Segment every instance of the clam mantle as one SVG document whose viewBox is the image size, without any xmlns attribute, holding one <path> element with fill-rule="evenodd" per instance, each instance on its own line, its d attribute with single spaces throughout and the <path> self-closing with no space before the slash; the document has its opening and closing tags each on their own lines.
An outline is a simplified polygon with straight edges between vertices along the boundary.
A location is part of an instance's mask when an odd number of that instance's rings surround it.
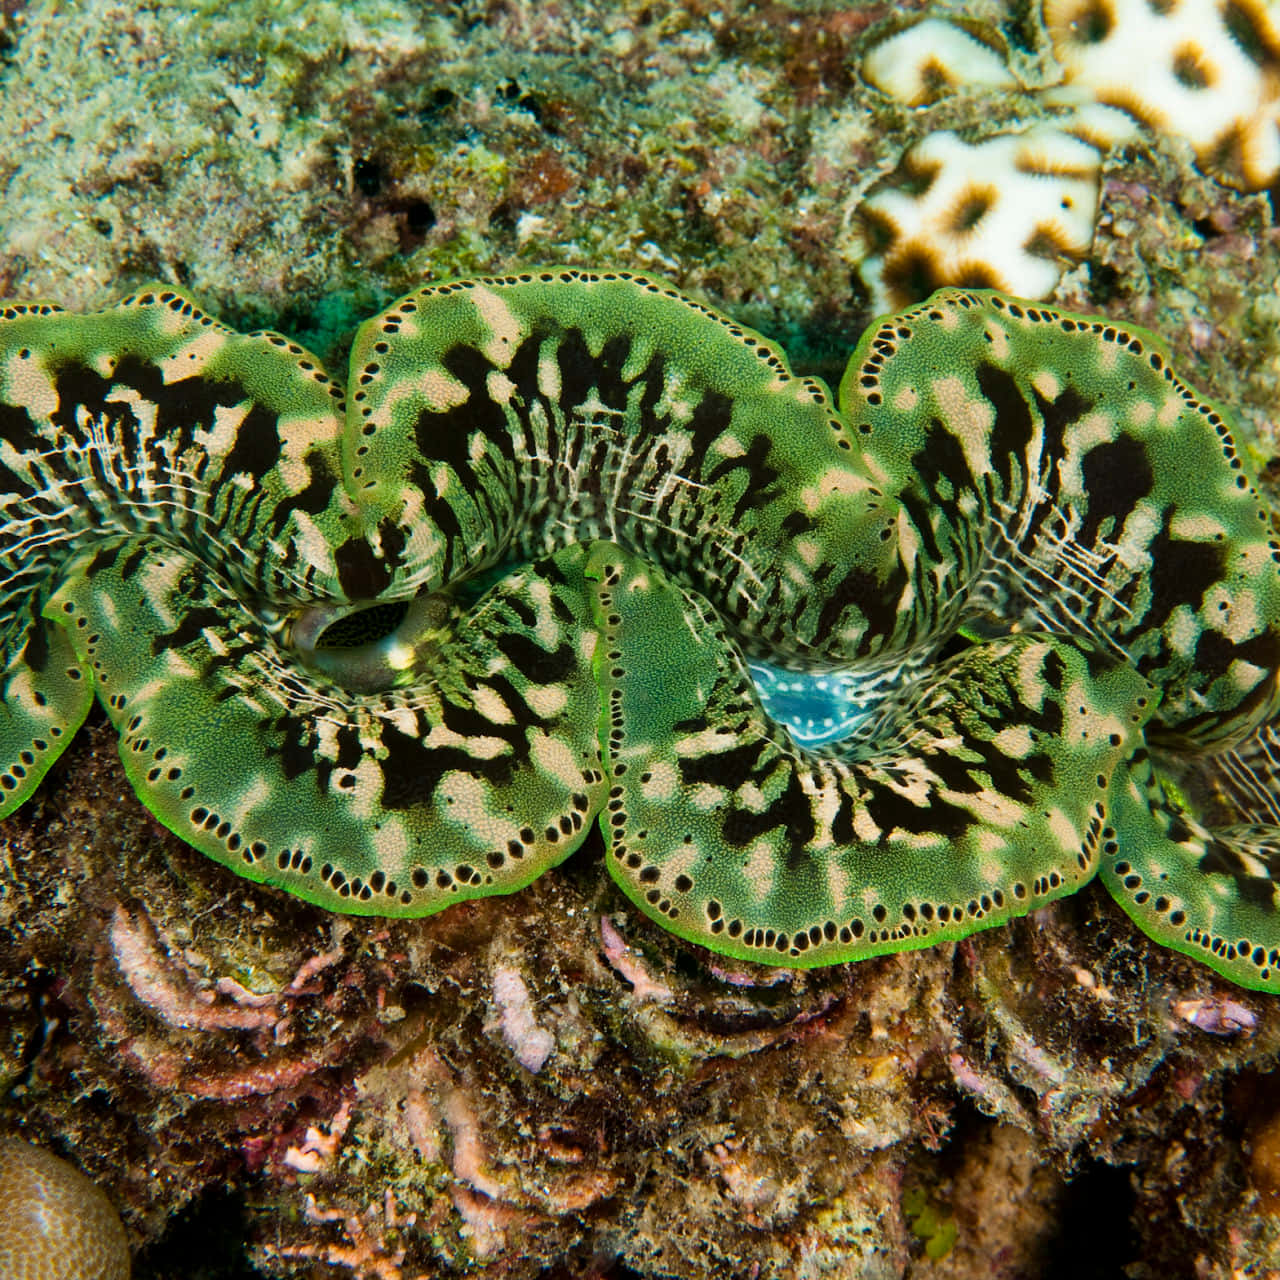
<svg viewBox="0 0 1280 1280">
<path fill-rule="evenodd" d="M 599 823 L 612 876 L 643 912 L 678 935 L 735 957 L 793 965 L 822 965 L 964 937 L 1101 878 L 1142 930 L 1246 986 L 1280 990 L 1280 928 L 1272 876 L 1280 824 L 1271 795 L 1280 663 L 1280 545 L 1221 411 L 1183 384 L 1152 334 L 982 291 L 950 290 L 871 327 L 853 354 L 836 400 L 764 339 L 655 280 L 621 273 L 554 270 L 428 286 L 360 328 L 347 393 L 305 351 L 277 334 L 228 331 L 178 292 L 152 288 L 92 316 L 15 303 L 0 312 L 1 817 L 28 798 L 98 697 L 118 730 L 126 772 L 143 803 L 190 844 L 238 872 L 339 912 L 420 916 L 466 898 L 514 892 L 571 853 Z"/>
</svg>

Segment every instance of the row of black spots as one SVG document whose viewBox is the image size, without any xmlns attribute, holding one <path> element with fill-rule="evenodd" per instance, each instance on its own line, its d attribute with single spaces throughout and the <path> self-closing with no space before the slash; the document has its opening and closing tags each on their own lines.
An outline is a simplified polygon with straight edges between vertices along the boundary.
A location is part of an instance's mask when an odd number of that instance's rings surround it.
<svg viewBox="0 0 1280 1280">
<path fill-rule="evenodd" d="M 878 406 L 882 403 L 883 397 L 879 389 L 882 370 L 897 353 L 897 344 L 891 336 L 885 336 L 892 332 L 891 326 L 885 324 L 870 343 L 871 351 L 863 363 L 858 380 L 868 404 Z"/>
<path fill-rule="evenodd" d="M 435 889 L 456 892 L 462 889 L 479 887 L 487 883 L 492 883 L 492 877 L 468 863 L 461 863 L 454 866 L 452 871 L 442 867 L 437 869 L 433 878 L 428 870 L 420 866 L 415 868 L 411 874 L 411 881 L 415 889 L 424 890 L 434 883 Z"/>
<path fill-rule="evenodd" d="M 1181 909 L 1173 910 L 1173 903 L 1166 895 L 1158 894 L 1153 899 L 1151 891 L 1144 886 L 1144 877 L 1125 860 L 1120 860 L 1113 864 L 1113 869 L 1125 889 L 1130 893 L 1135 904 L 1141 906 L 1151 905 L 1152 909 L 1159 915 L 1169 914 L 1169 923 L 1175 927 L 1180 927 L 1186 921 L 1185 913 Z"/>
<path fill-rule="evenodd" d="M 302 356 L 306 354 L 304 348 L 284 336 L 273 331 L 259 330 L 253 336 L 260 336 L 271 345 L 284 350 L 294 356 Z M 307 368 L 315 367 L 308 363 Z"/>
<path fill-rule="evenodd" d="M 559 817 L 555 825 L 547 825 L 542 834 L 542 841 L 553 844 L 579 833 L 585 824 L 590 808 L 589 796 L 577 792 L 571 798 L 571 811 Z M 505 850 L 493 849 L 486 854 L 486 863 L 493 870 L 500 870 L 508 861 L 520 861 L 538 842 L 537 833 L 530 827 L 524 826 L 517 836 L 508 840 Z"/>
<path fill-rule="evenodd" d="M 929 933 L 935 924 L 957 923 L 964 918 L 966 911 L 970 918 L 981 919 L 995 911 L 1002 910 L 1008 900 L 1003 890 L 997 888 L 970 900 L 964 905 L 934 904 L 927 901 L 904 903 L 901 910 L 902 918 L 919 933 Z"/>
<path fill-rule="evenodd" d="M 1188 385 L 1175 377 L 1173 380 L 1175 392 L 1183 401 L 1185 405 L 1194 410 L 1199 411 L 1202 407 L 1195 394 Z"/>
<path fill-rule="evenodd" d="M 38 753 L 43 753 L 48 747 L 47 740 L 36 738 L 31 741 L 31 748 L 22 748 L 17 754 L 17 760 L 12 767 L 19 777 L 25 777 L 25 770 L 34 766 Z"/>
<path fill-rule="evenodd" d="M 0 789 L 11 791 L 15 790 L 21 782 L 26 780 L 29 767 L 33 766 L 36 758 L 32 751 L 25 749 L 18 752 L 18 759 L 11 763 L 7 771 L 0 775 Z"/>
<path fill-rule="evenodd" d="M 866 937 L 866 943 L 870 945 L 899 943 L 910 938 L 925 936 L 929 931 L 916 926 L 902 924 L 897 926 L 870 930 Z"/>
<path fill-rule="evenodd" d="M 395 881 L 387 881 L 384 872 L 374 872 L 370 882 L 365 882 L 361 877 L 356 877 L 345 883 L 339 890 L 343 897 L 349 896 L 362 902 L 371 902 L 376 894 L 385 893 L 387 884 L 391 886 L 392 892 L 387 896 L 395 897 Z M 381 877 L 382 889 L 375 885 L 372 879 Z M 404 894 L 402 900 L 407 902 L 412 895 Z"/>
<path fill-rule="evenodd" d="M 1260 970 L 1260 978 L 1268 978 L 1273 968 L 1280 964 L 1280 949 L 1274 948 L 1268 949 L 1245 938 L 1231 941 L 1198 926 L 1193 926 L 1185 936 L 1187 941 L 1199 946 L 1223 961 L 1247 960 Z"/>
<path fill-rule="evenodd" d="M 1261 505 L 1256 508 L 1256 515 L 1260 522 L 1270 527 L 1272 518 L 1270 512 Z M 1267 544 L 1274 562 L 1280 562 L 1280 543 L 1274 539 L 1268 539 Z"/>
<path fill-rule="evenodd" d="M 0 318 L 7 319 L 16 319 L 21 317 L 40 316 L 47 316 L 63 312 L 65 309 L 58 305 L 44 303 L 40 304 L 18 303 L 6 305 L 0 313 Z"/>
<path fill-rule="evenodd" d="M 16 790 L 22 780 L 25 780 L 27 769 L 34 765 L 37 753 L 42 754 L 49 750 L 50 744 L 47 739 L 36 737 L 31 740 L 30 748 L 19 751 L 18 758 L 0 777 L 0 790 L 9 791 Z M 60 726 L 54 725 L 49 728 L 50 737 L 57 738 L 62 736 L 63 730 Z"/>
<path fill-rule="evenodd" d="M 326 862 L 320 869 L 320 878 L 329 887 L 332 892 L 345 899 L 352 897 L 354 890 L 353 886 L 358 882 L 350 879 L 341 870 Z"/>
<path fill-rule="evenodd" d="M 353 402 L 361 404 L 361 416 L 366 419 L 361 426 L 361 436 L 366 439 L 376 434 L 378 429 L 377 425 L 368 421 L 372 413 L 372 407 L 363 405 L 368 398 L 367 391 L 359 390 L 353 394 Z M 365 457 L 371 449 L 367 443 L 360 443 L 355 450 L 355 457 L 360 458 Z M 375 345 L 375 351 L 382 355 L 390 351 L 390 344 L 380 340 Z M 363 473 L 363 468 L 358 466 L 353 469 L 353 477 L 358 479 Z"/>
<path fill-rule="evenodd" d="M 331 890 L 343 899 L 352 899 L 367 903 L 371 902 L 376 894 L 394 899 L 398 897 L 399 902 L 407 907 L 412 901 L 412 894 L 405 890 L 401 890 L 394 880 L 388 879 L 382 871 L 375 871 L 368 882 L 357 876 L 349 879 L 343 871 L 326 862 L 320 869 L 320 878 Z M 299 869 L 305 872 L 310 870 L 311 858 L 304 857 L 303 864 Z"/>
<path fill-rule="evenodd" d="M 600 604 L 608 628 L 615 629 L 621 625 L 623 618 L 613 610 L 612 592 L 606 588 L 617 586 L 622 577 L 621 565 L 607 563 L 603 569 Z M 622 746 L 625 737 L 621 688 L 609 690 L 609 725 L 608 744 L 611 755 Z M 620 835 L 626 819 L 619 821 L 616 816 L 622 811 L 622 787 L 614 786 L 610 792 L 606 807 L 610 810 L 609 822 L 615 828 L 614 835 Z M 606 661 L 616 664 L 621 662 L 622 652 L 616 647 L 610 647 L 605 654 Z M 613 777 L 620 777 L 627 771 L 624 763 L 614 760 L 612 767 Z M 624 670 L 619 666 L 614 666 L 611 670 Z"/>
<path fill-rule="evenodd" d="M 371 872 L 367 885 L 373 894 L 379 894 L 390 900 L 398 899 L 406 906 L 412 899 L 412 895 L 407 891 L 402 891 L 397 882 L 380 869 Z"/>
<path fill-rule="evenodd" d="M 1095 859 L 1100 850 L 1105 856 L 1113 856 L 1118 848 L 1114 828 L 1104 825 L 1106 810 L 1105 803 L 1097 802 L 1093 807 L 1083 840 L 1076 856 L 1077 864 L 1081 871 L 1087 873 L 1093 865 Z M 1101 773 L 1096 776 L 1095 783 L 1101 790 L 1109 786 L 1109 778 Z M 1112 734 L 1113 741 L 1119 736 Z"/>
<path fill-rule="evenodd" d="M 1215 432 L 1219 439 L 1223 454 L 1237 469 L 1240 465 L 1235 443 L 1228 425 L 1210 406 L 1197 401 L 1195 408 Z"/>
<path fill-rule="evenodd" d="M 1060 873 L 1055 869 L 1044 875 L 1037 876 L 1033 881 L 1031 887 L 1031 895 L 1036 898 L 1043 897 L 1061 888 L 1064 882 Z"/>
<path fill-rule="evenodd" d="M 864 368 L 880 368 L 892 360 L 898 349 L 897 332 L 892 324 L 884 324 L 871 340 L 870 345 L 871 352 L 864 363 Z"/>
<path fill-rule="evenodd" d="M 722 906 L 718 901 L 710 900 L 704 909 L 708 919 L 708 927 L 713 935 L 724 935 L 747 946 L 800 954 L 811 946 L 838 943 L 847 946 L 861 940 L 866 933 L 866 926 L 861 919 L 855 918 L 840 926 L 830 920 L 790 937 L 784 933 L 757 927 L 748 928 L 740 918 L 724 916 Z"/>
<path fill-rule="evenodd" d="M 852 452 L 853 444 L 848 434 L 851 426 L 838 416 L 833 415 L 828 418 L 828 424 L 836 436 L 837 448 Z M 872 429 L 869 423 L 860 423 L 857 428 L 858 432 L 864 435 L 870 434 Z"/>
<path fill-rule="evenodd" d="M 804 930 L 796 932 L 791 938 L 791 956 L 800 957 L 811 948 L 834 943 L 838 941 L 848 943 L 856 939 L 852 925 L 842 928 L 829 919 L 820 924 L 815 923 Z M 712 933 L 719 933 L 723 925 L 722 910 L 719 903 L 712 901 L 707 905 L 707 913 L 711 921 Z M 861 922 L 857 921 L 859 928 L 861 930 Z"/>
<path fill-rule="evenodd" d="M 1019 320 L 1027 318 L 1028 310 L 1015 300 L 1010 298 L 1006 298 L 998 294 L 993 294 L 989 300 L 992 307 L 996 310 L 1006 312 L 1012 317 Z"/>
<path fill-rule="evenodd" d="M 235 853 L 241 849 L 244 842 L 239 832 L 234 829 L 232 823 L 222 818 L 218 813 L 203 806 L 197 806 L 189 812 L 188 817 L 192 827 L 209 835 L 225 846 L 230 853 Z"/>
<path fill-rule="evenodd" d="M 745 946 L 755 949 L 774 951 L 785 955 L 789 950 L 791 944 L 789 934 L 764 927 L 750 927 L 743 931 L 740 939 Z"/>
<path fill-rule="evenodd" d="M 673 920 L 677 919 L 680 915 L 680 909 L 671 902 L 670 898 L 663 894 L 661 889 L 655 887 L 647 890 L 645 894 L 645 901 L 657 911 Z M 656 868 L 646 867 L 645 872 L 652 871 L 656 872 Z M 643 871 L 640 878 L 644 878 Z"/>
<path fill-rule="evenodd" d="M 171 310 L 179 314 L 192 315 L 196 313 L 196 309 L 190 301 L 180 295 L 170 291 L 163 291 L 158 296 L 158 301 L 166 306 Z"/>
<path fill-rule="evenodd" d="M 256 840 L 245 843 L 237 838 L 242 857 L 247 866 L 255 866 L 265 858 L 268 852 L 267 845 L 262 840 Z"/>
<path fill-rule="evenodd" d="M 613 840 L 620 841 L 628 822 L 625 798 L 625 788 L 615 783 L 610 789 L 606 798 L 604 822 L 611 829 L 609 834 Z M 623 855 L 621 844 L 615 844 L 615 854 L 629 869 L 636 870 L 643 868 L 643 860 L 639 854 L 633 851 Z"/>
<path fill-rule="evenodd" d="M 907 903 L 903 905 L 901 913 L 906 923 L 913 931 L 922 934 L 931 932 L 935 924 L 943 926 L 961 923 L 965 919 L 966 905 L 922 902 L 918 904 Z M 971 899 L 967 905 L 969 915 L 979 918 L 990 912 L 995 904 L 1003 905 L 1003 894 L 997 899 L 985 894 L 979 899 Z M 872 913 L 877 924 L 882 926 L 887 919 L 887 909 L 881 904 L 877 904 Z M 887 939 L 894 930 L 888 929 L 873 931 L 882 940 Z"/>
<path fill-rule="evenodd" d="M 306 875 L 311 873 L 313 865 L 312 857 L 300 848 L 290 849 L 286 848 L 278 852 L 275 859 L 275 864 L 278 871 Z M 245 854 L 246 860 L 255 864 L 263 859 L 268 851 L 266 845 L 261 841 L 254 841 L 247 846 Z"/>
<path fill-rule="evenodd" d="M 323 384 L 328 390 L 330 399 L 340 401 L 347 392 L 329 376 L 329 372 L 310 360 L 299 360 L 297 366 L 312 381 Z"/>
<path fill-rule="evenodd" d="M 582 830 L 584 823 L 583 812 L 573 808 L 569 813 L 560 815 L 554 824 L 549 824 L 544 828 L 543 837 L 547 844 L 557 844 L 563 839 L 572 838 Z M 489 855 L 491 866 L 501 866 L 503 857 L 501 853 Z M 492 860 L 495 856 L 499 859 L 496 863 Z"/>
<path fill-rule="evenodd" d="M 1076 853 L 1076 861 L 1078 869 L 1083 873 L 1087 873 L 1093 865 L 1094 857 L 1093 857 L 1096 846 L 1091 840 L 1088 834 Z"/>
<path fill-rule="evenodd" d="M 831 398 L 825 385 L 818 378 L 806 377 L 801 380 L 803 388 L 814 405 L 828 413 L 828 423 L 837 429 L 843 425 L 834 413 Z"/>
</svg>

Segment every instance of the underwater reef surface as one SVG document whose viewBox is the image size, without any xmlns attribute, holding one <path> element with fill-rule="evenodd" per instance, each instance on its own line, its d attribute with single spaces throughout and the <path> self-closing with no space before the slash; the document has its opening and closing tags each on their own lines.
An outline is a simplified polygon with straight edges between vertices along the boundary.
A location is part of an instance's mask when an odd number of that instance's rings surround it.
<svg viewBox="0 0 1280 1280">
<path fill-rule="evenodd" d="M 803 974 L 714 957 L 655 928 L 612 887 L 596 842 L 515 897 L 468 903 L 425 921 L 342 918 L 230 876 L 160 828 L 131 795 L 107 724 L 95 720 L 1 832 L 0 1041 L 4 1131 L 49 1144 L 95 1177 L 125 1214 L 140 1276 L 193 1275 L 193 1252 L 211 1275 L 406 1277 L 457 1274 L 883 1276 L 1047 1273 L 1049 1262 L 1136 1266 L 1135 1274 L 1224 1276 L 1280 1266 L 1280 1099 L 1271 1078 L 1280 1031 L 1275 1005 L 1144 939 L 1098 887 L 964 942 Z M 4 6 L 5 211 L 0 216 L 0 292 L 89 310 L 152 278 L 183 287 L 237 328 L 270 323 L 339 366 L 356 321 L 423 281 L 551 263 L 659 271 L 692 295 L 779 340 L 802 371 L 837 374 L 874 309 L 860 268 L 884 227 L 861 211 L 917 143 L 951 130 L 972 144 L 1071 112 L 1047 96 L 1061 72 L 1037 6 L 967 10 L 1018 83 L 959 84 L 911 107 L 863 78 L 863 56 L 901 22 L 890 6 L 463 5 Z M 1140 125 L 1129 140 L 1098 148 L 1096 218 L 1086 252 L 1052 246 L 1054 304 L 1144 325 L 1169 341 L 1179 373 L 1237 413 L 1255 469 L 1273 479 L 1278 253 L 1271 198 L 1175 135 Z"/>
</svg>

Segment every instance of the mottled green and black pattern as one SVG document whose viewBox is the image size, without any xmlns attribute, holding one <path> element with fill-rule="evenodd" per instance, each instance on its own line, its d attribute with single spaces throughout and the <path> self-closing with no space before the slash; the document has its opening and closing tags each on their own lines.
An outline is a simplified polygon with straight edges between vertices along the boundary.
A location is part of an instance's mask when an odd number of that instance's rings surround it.
<svg viewBox="0 0 1280 1280">
<path fill-rule="evenodd" d="M 897 605 L 893 543 L 882 539 L 881 493 L 859 461 L 823 384 L 792 375 L 783 357 L 765 341 L 662 284 L 619 274 L 549 273 L 433 286 L 409 297 L 360 331 L 352 358 L 352 431 L 347 441 L 350 474 L 361 500 L 395 513 L 407 538 L 400 569 L 415 590 L 438 588 L 500 559 L 529 560 L 564 545 L 602 539 L 624 545 L 709 597 L 745 647 L 766 657 L 846 661 L 867 651 Z"/>
<path fill-rule="evenodd" d="M 239 872 L 341 911 L 410 915 L 523 886 L 602 826 L 612 875 L 642 911 L 681 936 L 738 957 L 810 966 L 966 937 L 1101 877 L 1143 929 L 1248 986 L 1280 989 L 1280 925 L 1271 885 L 1280 827 L 1272 792 L 1280 639 L 1280 549 L 1221 412 L 1189 391 L 1151 335 L 977 291 L 949 291 L 870 330 L 852 357 L 837 409 L 822 383 L 795 376 L 772 344 L 658 282 L 615 272 L 549 271 L 432 286 L 402 300 L 356 335 L 348 400 L 305 352 L 274 334 L 235 335 L 173 291 L 146 291 L 97 316 L 15 304 L 0 315 L 0 631 L 4 646 L 0 815 L 24 801 L 84 717 L 95 690 L 118 729 L 127 773 L 139 795 L 174 832 Z M 837 687 L 853 731 L 802 747 L 751 672 L 761 662 L 789 670 L 789 689 Z"/>
<path fill-rule="evenodd" d="M 300 348 L 275 335 L 237 335 L 202 314 L 180 294 L 155 292 L 136 295 L 100 315 L 70 316 L 51 306 L 8 306 L 0 314 L 0 496 L 5 531 L 0 546 L 0 632 L 4 645 L 4 711 L 0 723 L 0 781 L 8 810 L 28 796 L 87 712 L 91 691 L 67 629 L 47 622 L 41 613 L 76 553 L 118 533 L 135 532 L 219 564 L 238 596 L 278 604 L 339 595 L 333 553 L 351 524 L 364 529 L 341 484 L 338 444 L 342 429 L 342 393 Z"/>
<path fill-rule="evenodd" d="M 417 636 L 369 655 L 289 643 L 299 615 L 342 615 L 394 586 L 407 534 L 373 507 L 355 505 L 341 476 L 342 396 L 307 353 L 274 334 L 237 336 L 172 292 L 149 292 L 98 316 L 73 317 L 47 309 L 10 308 L 0 332 L 4 434 L 0 465 L 6 538 L 2 551 L 6 660 L 0 742 L 5 813 L 24 800 L 85 715 L 93 687 L 121 732 L 121 753 L 137 792 L 161 820 L 197 847 L 241 872 L 337 909 L 426 912 L 458 898 L 517 889 L 582 842 L 596 807 L 602 778 L 594 732 L 597 700 L 588 665 L 594 640 L 575 546 L 526 577 L 510 576 L 470 614 L 445 606 Z M 356 692 L 333 681 L 355 663 L 363 674 Z"/>
<path fill-rule="evenodd" d="M 611 840 L 610 869 L 632 899 L 676 932 L 737 956 L 813 964 L 928 945 L 1001 922 L 1080 887 L 1094 875 L 1113 796 L 1156 702 L 1154 687 L 1114 655 L 1040 634 L 1022 634 L 974 647 L 934 666 L 925 679 L 900 693 L 872 745 L 803 752 L 763 713 L 740 655 L 705 599 L 675 586 L 650 565 L 612 550 L 594 555 L 587 574 L 598 578 L 603 648 L 598 660 L 604 698 L 602 734 L 610 783 L 605 819 Z"/>
<path fill-rule="evenodd" d="M 867 462 L 908 516 L 912 543 L 901 542 L 913 583 L 903 611 L 918 634 L 931 634 L 950 612 L 994 620 L 996 628 L 1041 627 L 1089 638 L 1120 653 L 1163 690 L 1153 730 L 1162 739 L 1203 748 L 1239 740 L 1280 706 L 1280 545 L 1221 411 L 1196 396 L 1173 372 L 1163 349 L 1150 334 L 981 292 L 950 291 L 881 324 L 864 335 L 843 379 L 840 400 Z"/>
</svg>

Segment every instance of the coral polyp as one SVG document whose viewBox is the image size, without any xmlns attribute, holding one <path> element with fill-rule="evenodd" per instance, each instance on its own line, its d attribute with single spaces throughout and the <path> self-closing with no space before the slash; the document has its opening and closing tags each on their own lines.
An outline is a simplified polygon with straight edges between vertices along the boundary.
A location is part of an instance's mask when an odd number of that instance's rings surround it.
<svg viewBox="0 0 1280 1280">
<path fill-rule="evenodd" d="M 946 90 L 960 88 L 1016 89 L 1017 82 L 1001 54 L 955 24 L 936 18 L 925 18 L 874 44 L 864 57 L 861 70 L 868 82 L 888 95 L 912 107 L 930 104 Z"/>
<path fill-rule="evenodd" d="M 11 304 L 0 319 L 3 701 L 0 737 L 4 814 L 26 800 L 83 719 L 95 691 L 118 732 L 126 771 L 141 800 L 182 838 L 235 871 L 338 911 L 407 916 L 521 888 L 576 849 L 599 822 L 611 875 L 643 912 L 677 935 L 734 957 L 809 967 L 960 938 L 1078 889 L 1098 874 L 1145 931 L 1244 984 L 1280 990 L 1280 927 L 1271 890 L 1272 827 L 1218 829 L 1173 783 L 1182 760 L 1237 751 L 1269 726 L 1280 702 L 1280 549 L 1223 413 L 1181 382 L 1151 334 L 981 291 L 950 290 L 872 327 L 854 352 L 836 400 L 762 337 L 648 277 L 570 269 L 433 285 L 401 300 L 356 335 L 348 401 L 310 355 L 278 334 L 234 334 L 174 290 L 148 289 L 95 316 Z M 778 683 L 757 685 L 753 663 L 830 698 L 789 727 Z"/>
<path fill-rule="evenodd" d="M 45 1149 L 17 1139 L 1 1138 L 0 1143 L 0 1194 L 6 1209 L 0 1229 L 0 1271 L 14 1280 L 129 1280 L 130 1256 L 125 1232 L 115 1208 L 100 1189 L 73 1166 Z"/>
<path fill-rule="evenodd" d="M 970 144 L 948 130 L 931 134 L 909 149 L 888 185 L 865 200 L 859 210 L 871 252 L 859 268 L 878 311 L 902 307 L 946 284 L 989 286 L 1030 298 L 1047 297 L 1061 276 L 1061 261 L 1079 261 L 1090 247 L 1097 213 L 1100 155 L 1091 145 L 1055 127 L 1040 125 L 1019 134 L 1001 134 Z"/>
<path fill-rule="evenodd" d="M 1138 0 L 1045 0 L 1042 13 L 1055 55 L 1063 67 L 1067 83 L 1125 111 L 1160 132 L 1188 140 L 1203 167 L 1220 173 L 1247 190 L 1263 189 L 1280 175 L 1280 101 L 1275 80 L 1280 58 L 1280 34 L 1272 5 L 1249 0 L 1220 5 L 1210 0 L 1185 0 L 1172 4 L 1151 4 Z"/>
</svg>

